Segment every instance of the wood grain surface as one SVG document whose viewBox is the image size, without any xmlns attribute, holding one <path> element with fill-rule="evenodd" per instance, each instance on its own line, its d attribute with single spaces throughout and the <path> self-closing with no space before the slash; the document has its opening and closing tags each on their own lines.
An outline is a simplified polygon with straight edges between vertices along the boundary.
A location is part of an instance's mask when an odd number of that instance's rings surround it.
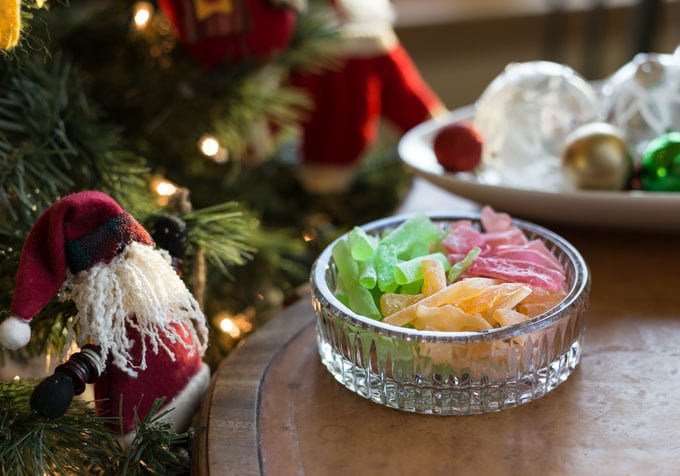
<svg viewBox="0 0 680 476">
<path fill-rule="evenodd" d="M 553 228 L 580 249 L 592 272 L 592 288 L 581 363 L 569 379 L 548 395 L 526 405 L 486 415 L 440 417 L 413 414 L 390 409 L 357 396 L 335 381 L 319 361 L 310 298 L 304 298 L 256 332 L 221 365 L 214 378 L 210 399 L 204 403 L 203 415 L 206 427 L 197 440 L 198 474 L 276 475 L 451 474 L 491 475 L 520 474 L 677 475 L 680 464 L 680 235 Z"/>
</svg>

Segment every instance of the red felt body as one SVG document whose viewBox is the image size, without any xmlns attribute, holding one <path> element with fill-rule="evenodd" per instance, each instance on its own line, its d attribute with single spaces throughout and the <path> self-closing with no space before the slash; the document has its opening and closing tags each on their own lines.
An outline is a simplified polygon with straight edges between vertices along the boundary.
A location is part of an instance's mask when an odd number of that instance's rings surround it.
<svg viewBox="0 0 680 476">
<path fill-rule="evenodd" d="M 384 54 L 368 57 L 354 57 L 344 60 L 343 67 L 318 74 L 297 75 L 293 79 L 293 84 L 306 90 L 313 99 L 314 110 L 303 123 L 304 131 L 302 147 L 303 161 L 309 163 L 332 165 L 349 165 L 355 163 L 363 151 L 375 140 L 380 116 L 385 117 L 403 132 L 431 117 L 434 110 L 442 103 L 422 79 L 407 53 L 401 45 L 397 45 Z"/>
<path fill-rule="evenodd" d="M 174 362 L 165 350 L 159 349 L 158 353 L 154 354 L 147 339 L 146 370 L 137 370 L 137 377 L 132 377 L 109 363 L 105 372 L 94 384 L 97 414 L 107 417 L 121 417 L 123 434 L 135 429 L 135 411 L 140 421 L 146 416 L 157 398 L 166 397 L 162 408 L 172 409 L 172 399 L 183 390 L 188 383 L 201 369 L 202 361 L 199 350 L 195 348 L 192 355 L 178 342 L 173 344 L 165 337 L 164 342 L 173 352 L 175 356 Z M 128 336 L 136 342 L 129 353 L 134 356 L 141 356 L 141 340 L 137 331 L 128 327 Z M 192 344 L 189 334 L 184 340 L 188 344 Z"/>
</svg>

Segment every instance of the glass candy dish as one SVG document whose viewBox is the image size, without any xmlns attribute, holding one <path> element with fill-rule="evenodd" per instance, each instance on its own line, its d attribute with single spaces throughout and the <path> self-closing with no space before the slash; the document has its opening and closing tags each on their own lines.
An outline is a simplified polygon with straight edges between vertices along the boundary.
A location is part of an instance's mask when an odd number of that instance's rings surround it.
<svg viewBox="0 0 680 476">
<path fill-rule="evenodd" d="M 540 226 L 519 220 L 512 220 L 531 239 L 540 238 L 565 267 L 567 296 L 553 309 L 519 324 L 477 332 L 450 332 L 426 331 L 393 326 L 355 313 L 334 297 L 336 269 L 331 252 L 334 242 L 322 252 L 311 270 L 312 301 L 316 317 L 318 348 L 322 362 L 338 382 L 359 395 L 386 406 L 406 411 L 428 414 L 451 415 L 487 413 L 527 403 L 544 395 L 566 380 L 580 360 L 590 283 L 589 272 L 584 260 L 577 250 L 560 236 Z M 376 236 L 395 228 L 408 217 L 398 216 L 378 220 L 362 227 L 368 234 Z M 469 219 L 479 228 L 479 216 L 461 214 L 453 215 L 429 215 L 433 222 L 444 229 L 457 219 Z"/>
</svg>

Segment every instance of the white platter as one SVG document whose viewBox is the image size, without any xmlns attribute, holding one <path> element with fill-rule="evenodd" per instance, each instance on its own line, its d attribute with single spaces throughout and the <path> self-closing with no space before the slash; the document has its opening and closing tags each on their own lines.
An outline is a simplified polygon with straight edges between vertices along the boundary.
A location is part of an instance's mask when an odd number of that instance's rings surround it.
<svg viewBox="0 0 680 476">
<path fill-rule="evenodd" d="M 492 185 L 479 182 L 473 174 L 458 174 L 445 171 L 438 162 L 432 148 L 432 140 L 439 129 L 450 122 L 472 119 L 474 106 L 467 106 L 418 125 L 404 135 L 399 144 L 399 154 L 402 160 L 412 171 L 438 186 L 455 194 L 515 215 L 539 222 L 546 222 L 617 228 L 639 229 L 663 231 L 680 231 L 680 192 L 606 191 L 549 191 L 525 189 L 502 185 Z"/>
</svg>

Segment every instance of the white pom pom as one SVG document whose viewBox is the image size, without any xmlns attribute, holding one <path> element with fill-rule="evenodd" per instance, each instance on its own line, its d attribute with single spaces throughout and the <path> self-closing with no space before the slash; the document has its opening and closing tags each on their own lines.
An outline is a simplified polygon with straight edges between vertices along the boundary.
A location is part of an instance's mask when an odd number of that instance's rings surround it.
<svg viewBox="0 0 680 476">
<path fill-rule="evenodd" d="M 17 316 L 11 316 L 0 324 L 0 344 L 7 349 L 17 349 L 24 346 L 29 342 L 31 335 L 31 330 L 27 321 Z"/>
</svg>

